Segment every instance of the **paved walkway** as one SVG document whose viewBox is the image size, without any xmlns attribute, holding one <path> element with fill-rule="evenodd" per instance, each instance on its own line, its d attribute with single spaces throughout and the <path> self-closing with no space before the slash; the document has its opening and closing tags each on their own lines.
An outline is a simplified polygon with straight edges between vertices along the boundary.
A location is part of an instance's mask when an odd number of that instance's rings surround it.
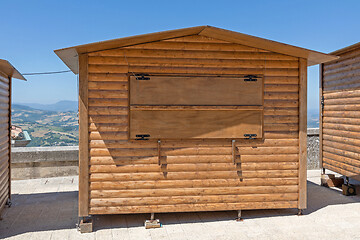
<svg viewBox="0 0 360 240">
<path fill-rule="evenodd" d="M 301 217 L 296 216 L 297 210 L 265 210 L 243 211 L 244 222 L 235 222 L 236 211 L 222 212 L 176 213 L 155 215 L 164 223 L 163 228 L 146 230 L 142 222 L 150 216 L 142 214 L 124 215 L 96 216 L 94 220 L 94 233 L 81 234 L 74 229 L 77 221 L 77 177 L 66 177 L 30 180 L 12 181 L 13 195 L 13 207 L 5 209 L 4 220 L 0 221 L 0 239 L 59 239 L 63 240 L 70 239 L 121 239 L 126 240 L 159 239 L 180 240 L 212 239 L 216 240 L 227 239 L 333 239 L 360 239 L 360 196 L 349 197 L 343 196 L 339 190 L 319 187 L 320 170 L 310 170 L 308 174 L 308 208 Z"/>
</svg>

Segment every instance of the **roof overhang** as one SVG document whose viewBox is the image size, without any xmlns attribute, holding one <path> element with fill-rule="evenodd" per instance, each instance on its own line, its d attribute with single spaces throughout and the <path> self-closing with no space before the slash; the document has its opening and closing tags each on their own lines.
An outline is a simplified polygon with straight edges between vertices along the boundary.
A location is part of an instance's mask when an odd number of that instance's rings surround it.
<svg viewBox="0 0 360 240">
<path fill-rule="evenodd" d="M 6 76 L 26 81 L 25 77 L 9 62 L 7 60 L 1 59 L 0 60 L 0 72 L 4 73 Z"/>
<path fill-rule="evenodd" d="M 323 53 L 286 44 L 233 31 L 223 29 L 210 26 L 200 26 L 153 33 L 133 36 L 98 42 L 61 49 L 54 51 L 70 69 L 76 74 L 78 73 L 78 55 L 80 54 L 105 50 L 152 42 L 168 39 L 194 35 L 199 35 L 213 38 L 234 43 L 236 43 L 287 55 L 297 57 L 308 59 L 308 66 L 315 65 L 337 59 L 338 57 Z"/>
<path fill-rule="evenodd" d="M 356 43 L 352 45 L 342 48 L 338 50 L 334 51 L 328 54 L 337 55 L 341 55 L 348 52 L 358 49 L 360 49 L 360 42 Z"/>
</svg>

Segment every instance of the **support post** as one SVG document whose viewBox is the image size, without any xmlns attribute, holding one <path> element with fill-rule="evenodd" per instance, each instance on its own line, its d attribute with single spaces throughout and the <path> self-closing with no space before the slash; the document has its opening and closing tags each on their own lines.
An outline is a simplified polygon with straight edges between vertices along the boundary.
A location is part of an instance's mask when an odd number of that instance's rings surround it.
<svg viewBox="0 0 360 240">
<path fill-rule="evenodd" d="M 160 228 L 162 225 L 159 220 L 160 219 L 155 219 L 155 213 L 151 213 L 150 220 L 146 220 L 144 224 L 146 229 L 155 228 Z"/>
<path fill-rule="evenodd" d="M 158 165 L 162 166 L 161 165 L 161 140 L 158 140 L 158 146 L 157 144 L 158 148 Z"/>
<path fill-rule="evenodd" d="M 88 58 L 87 54 L 80 54 L 79 57 L 79 204 L 79 217 L 85 217 L 89 215 L 89 144 L 88 137 L 89 139 L 88 118 Z"/>
<path fill-rule="evenodd" d="M 299 57 L 299 192 L 298 205 L 298 209 L 303 210 L 301 209 L 306 209 L 307 205 L 307 145 L 307 60 Z"/>
<path fill-rule="evenodd" d="M 241 210 L 238 210 L 237 212 L 237 216 L 236 221 L 243 221 L 243 220 L 241 216 L 242 214 Z"/>
</svg>

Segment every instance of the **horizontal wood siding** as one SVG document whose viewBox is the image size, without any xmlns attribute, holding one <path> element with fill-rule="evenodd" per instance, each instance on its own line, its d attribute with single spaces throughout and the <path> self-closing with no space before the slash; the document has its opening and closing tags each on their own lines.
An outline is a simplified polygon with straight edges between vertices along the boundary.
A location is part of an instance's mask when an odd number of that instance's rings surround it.
<svg viewBox="0 0 360 240">
<path fill-rule="evenodd" d="M 110 50 L 89 53 L 88 79 L 89 109 L 90 207 L 89 214 L 105 214 L 224 210 L 282 208 L 298 208 L 299 171 L 299 59 L 258 49 L 199 36 L 190 36 Z M 243 74 L 264 75 L 264 139 L 246 140 L 237 140 L 233 145 L 231 140 L 201 139 L 186 140 L 142 141 L 129 141 L 129 74 L 142 73 L 157 75 L 209 75 L 220 75 L 235 76 Z"/>
<path fill-rule="evenodd" d="M 8 77 L 4 75 L 0 72 L 0 214 L 7 201 L 10 197 L 10 181 L 9 183 L 10 177 L 9 152 L 9 96 L 10 98 L 9 90 L 10 92 L 9 83 L 10 81 Z"/>
<path fill-rule="evenodd" d="M 322 140 L 323 144 L 322 153 L 322 163 L 323 167 L 339 173 L 349 177 L 360 178 L 360 129 L 359 125 L 360 121 L 359 107 L 360 99 L 360 49 L 355 49 L 341 55 L 340 59 L 323 65 L 323 71 L 322 75 L 323 81 L 323 92 L 324 100 L 322 128 Z"/>
</svg>

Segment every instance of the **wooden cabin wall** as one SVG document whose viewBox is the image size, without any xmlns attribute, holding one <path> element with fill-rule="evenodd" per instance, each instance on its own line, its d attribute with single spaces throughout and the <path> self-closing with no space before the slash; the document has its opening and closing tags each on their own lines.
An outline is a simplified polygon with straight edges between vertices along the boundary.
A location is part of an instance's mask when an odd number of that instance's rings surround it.
<svg viewBox="0 0 360 240">
<path fill-rule="evenodd" d="M 324 102 L 322 121 L 322 167 L 331 170 L 349 177 L 360 179 L 360 160 L 359 156 L 360 150 L 360 116 L 359 112 L 360 108 L 360 49 L 357 49 L 341 54 L 339 59 L 322 65 L 322 82 Z"/>
<path fill-rule="evenodd" d="M 86 110 L 83 114 L 88 113 L 88 131 L 81 131 L 88 135 L 88 142 L 82 142 L 83 149 L 90 149 L 83 154 L 89 154 L 89 169 L 86 164 L 87 159 L 83 159 L 83 166 L 80 170 L 80 176 L 89 177 L 89 184 L 80 183 L 80 193 L 83 197 L 83 214 L 106 214 L 197 211 L 255 209 L 280 208 L 296 208 L 300 206 L 299 199 L 303 198 L 299 192 L 299 186 L 302 181 L 299 177 L 299 88 L 299 59 L 293 57 L 200 36 L 190 36 L 115 49 L 90 53 L 83 57 L 89 64 L 80 61 L 80 78 L 82 69 L 89 72 L 83 78 L 89 81 L 80 86 L 80 91 L 87 91 L 88 100 Z M 129 74 L 142 73 L 164 75 L 224 75 L 257 74 L 264 75 L 264 140 L 242 140 L 236 142 L 237 152 L 237 164 L 232 163 L 232 140 L 182 140 L 161 142 L 161 165 L 158 165 L 158 143 L 153 141 L 128 141 L 129 133 Z M 83 115 L 80 119 L 87 117 Z"/>
<path fill-rule="evenodd" d="M 0 73 L 0 214 L 7 201 L 11 197 L 10 186 L 10 129 L 10 95 L 11 88 L 10 90 L 11 81 L 9 77 L 4 74 Z"/>
</svg>

